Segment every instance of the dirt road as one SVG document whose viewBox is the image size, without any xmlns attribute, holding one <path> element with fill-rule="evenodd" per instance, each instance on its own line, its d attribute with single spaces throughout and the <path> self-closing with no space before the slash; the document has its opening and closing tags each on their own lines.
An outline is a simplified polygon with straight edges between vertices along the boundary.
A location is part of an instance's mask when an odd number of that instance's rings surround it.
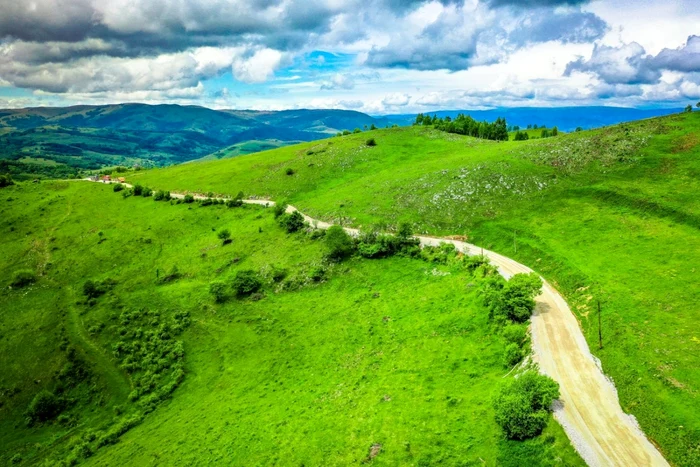
<svg viewBox="0 0 700 467">
<path fill-rule="evenodd" d="M 564 428 L 572 443 L 589 466 L 665 466 L 669 465 L 657 449 L 650 443 L 636 423 L 635 419 L 622 410 L 613 384 L 603 373 L 597 361 L 590 351 L 576 319 L 563 297 L 545 280 L 542 294 L 536 298 L 536 308 L 531 320 L 533 358 L 539 365 L 541 370 L 559 383 L 561 396 L 555 407 L 554 416 Z M 530 268 L 498 254 L 461 241 L 418 236 L 422 246 L 452 243 L 461 251 L 470 255 L 485 254 L 504 277 L 508 278 L 515 274 L 533 272 Z M 324 230 L 332 225 L 302 214 L 309 223 Z M 274 202 L 266 200 L 244 200 L 244 203 L 271 206 Z M 356 236 L 359 230 L 345 228 L 350 235 Z M 287 212 L 297 211 L 293 206 L 287 206 Z M 185 195 L 172 194 L 179 199 Z M 194 196 L 200 200 L 204 196 Z"/>
</svg>

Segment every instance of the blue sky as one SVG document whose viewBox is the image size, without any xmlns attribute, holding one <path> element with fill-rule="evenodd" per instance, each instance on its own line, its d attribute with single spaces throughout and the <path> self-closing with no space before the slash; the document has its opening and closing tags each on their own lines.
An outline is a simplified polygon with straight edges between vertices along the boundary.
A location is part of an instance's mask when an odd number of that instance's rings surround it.
<svg viewBox="0 0 700 467">
<path fill-rule="evenodd" d="M 655 1 L 509 0 L 372 0 L 165 0 L 5 0 L 0 18 L 0 107 L 113 103 L 122 102 L 173 103 L 240 109 L 337 108 L 357 110 L 376 114 L 518 106 L 614 105 L 634 107 L 679 107 L 700 100 L 700 7 L 697 0 Z"/>
</svg>

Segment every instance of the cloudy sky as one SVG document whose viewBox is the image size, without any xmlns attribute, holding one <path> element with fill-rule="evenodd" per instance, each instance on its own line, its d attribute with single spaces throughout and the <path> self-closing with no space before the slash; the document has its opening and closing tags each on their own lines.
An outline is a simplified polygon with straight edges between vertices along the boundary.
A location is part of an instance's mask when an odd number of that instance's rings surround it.
<svg viewBox="0 0 700 467">
<path fill-rule="evenodd" d="M 678 107 L 700 99 L 700 0 L 233 0 L 3 0 L 0 9 L 0 107 L 134 102 L 195 104 L 218 108 L 282 109 L 287 108 L 344 108 L 375 114 L 511 106 L 610 105 L 645 107 Z"/>
</svg>

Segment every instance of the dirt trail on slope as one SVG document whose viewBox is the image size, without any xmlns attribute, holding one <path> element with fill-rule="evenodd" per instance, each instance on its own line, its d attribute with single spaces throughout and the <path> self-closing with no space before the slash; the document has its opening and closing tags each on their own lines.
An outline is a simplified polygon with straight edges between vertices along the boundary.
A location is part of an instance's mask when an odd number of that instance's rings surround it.
<svg viewBox="0 0 700 467">
<path fill-rule="evenodd" d="M 542 293 L 536 299 L 536 307 L 531 320 L 533 358 L 539 365 L 541 371 L 559 383 L 561 396 L 555 405 L 554 416 L 563 427 L 572 443 L 586 463 L 592 467 L 605 466 L 669 466 L 668 462 L 644 435 L 633 416 L 624 413 L 620 405 L 614 384 L 604 374 L 597 359 L 592 355 L 576 319 L 564 299 L 550 284 L 543 280 Z M 534 272 L 529 268 L 504 256 L 461 241 L 431 237 L 417 236 L 422 246 L 436 246 L 442 243 L 453 243 L 458 250 L 470 255 L 484 254 L 506 279 L 519 273 Z M 301 213 L 306 221 L 318 228 L 326 229 L 332 225 L 312 218 Z M 243 201 L 249 204 L 273 206 L 274 201 L 253 199 Z M 359 234 L 358 229 L 344 228 L 349 234 L 355 236 Z M 287 212 L 298 211 L 294 206 L 288 206 Z M 176 198 L 184 198 L 182 194 L 171 194 Z M 193 195 L 197 199 L 207 198 L 200 195 Z"/>
</svg>

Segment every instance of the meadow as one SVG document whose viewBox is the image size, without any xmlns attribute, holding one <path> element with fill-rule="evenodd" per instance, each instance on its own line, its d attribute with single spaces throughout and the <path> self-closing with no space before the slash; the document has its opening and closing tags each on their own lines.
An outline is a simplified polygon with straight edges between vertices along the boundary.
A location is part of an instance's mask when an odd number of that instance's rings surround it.
<svg viewBox="0 0 700 467">
<path fill-rule="evenodd" d="M 616 126 L 527 141 L 492 142 L 440 132 L 430 128 L 392 128 L 333 138 L 226 160 L 138 172 L 129 179 L 162 189 L 230 195 L 242 190 L 247 196 L 286 200 L 313 217 L 354 227 L 376 226 L 387 231 L 409 221 L 417 232 L 436 235 L 465 235 L 470 241 L 508 256 L 535 269 L 563 293 L 575 311 L 588 341 L 606 373 L 615 381 L 623 408 L 636 417 L 648 437 L 658 445 L 669 461 L 677 465 L 697 465 L 700 461 L 700 372 L 700 338 L 697 334 L 700 202 L 700 116 L 697 112 L 621 124 Z M 597 303 L 601 302 L 603 346 L 599 349 Z M 373 137 L 376 147 L 366 144 Z"/>
<path fill-rule="evenodd" d="M 268 208 L 169 202 L 115 192 L 112 186 L 75 181 L 20 183 L 1 190 L 0 262 L 3 286 L 0 290 L 0 395 L 0 457 L 3 463 L 55 465 L 59 463 L 204 465 L 216 462 L 251 465 L 344 465 L 364 462 L 379 465 L 582 465 L 561 428 L 551 420 L 542 436 L 526 441 L 507 441 L 495 422 L 491 400 L 510 369 L 502 362 L 506 341 L 494 328 L 474 286 L 477 280 L 458 268 L 402 257 L 374 260 L 351 258 L 339 264 L 326 262 L 324 243 L 304 233 L 286 234 Z M 263 287 L 248 298 L 235 296 L 230 285 L 241 271 L 256 271 Z M 45 390 L 58 397 L 40 411 L 32 401 Z M 224 283 L 221 301 L 212 297 L 212 283 Z"/>
</svg>

